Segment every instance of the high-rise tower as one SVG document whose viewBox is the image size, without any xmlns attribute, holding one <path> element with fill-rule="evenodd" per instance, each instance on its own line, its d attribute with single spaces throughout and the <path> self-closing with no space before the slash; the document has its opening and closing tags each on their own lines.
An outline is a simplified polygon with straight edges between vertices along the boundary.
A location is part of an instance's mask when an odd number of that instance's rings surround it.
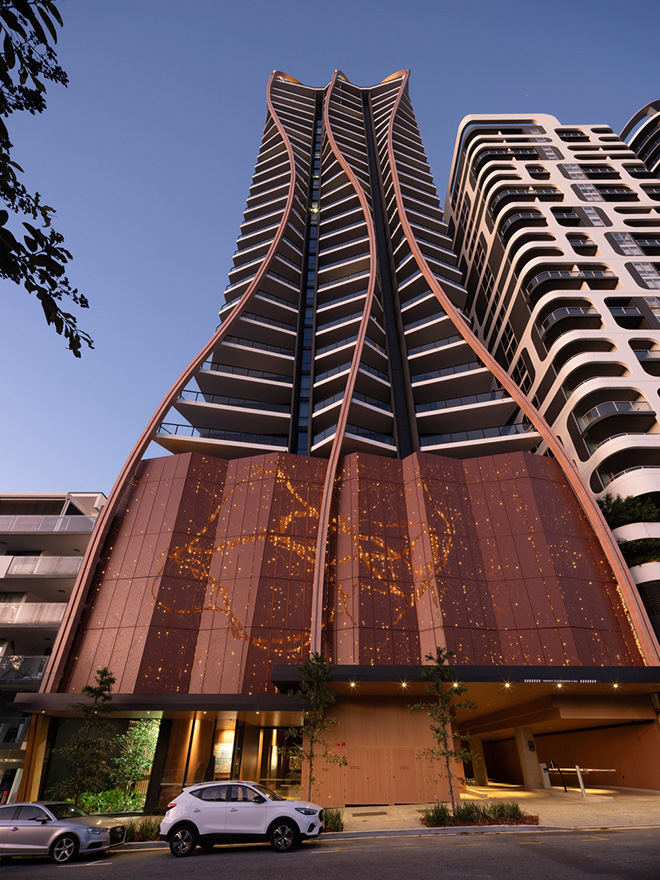
<svg viewBox="0 0 660 880">
<path fill-rule="evenodd" d="M 660 534 L 653 508 L 660 514 L 660 423 L 658 419 L 660 375 L 660 183 L 649 168 L 658 168 L 658 113 L 651 104 L 633 118 L 626 131 L 641 123 L 628 145 L 607 126 L 564 126 L 554 116 L 468 116 L 460 127 L 448 198 L 450 224 L 470 293 L 467 310 L 476 334 L 531 399 L 555 432 L 596 497 L 615 496 L 638 500 L 624 509 L 619 501 L 612 520 L 648 611 L 660 634 L 660 580 L 655 545 Z"/>
<path fill-rule="evenodd" d="M 110 666 L 117 679 L 117 703 L 124 711 L 157 712 L 163 718 L 156 763 L 169 779 L 151 778 L 148 805 L 166 804 L 181 783 L 241 774 L 284 787 L 293 772 L 282 730 L 298 723 L 291 701 L 281 695 L 311 652 L 322 652 L 336 665 L 338 738 L 349 760 L 319 779 L 319 796 L 327 803 L 416 802 L 447 793 L 422 760 L 429 729 L 410 719 L 407 696 L 420 680 L 420 664 L 441 645 L 453 649 L 460 678 L 483 686 L 484 709 L 458 721 L 495 742 L 515 734 L 523 778 L 532 786 L 541 784 L 541 770 L 527 754 L 533 733 L 573 730 L 617 678 L 646 689 L 660 660 L 659 647 L 617 544 L 570 455 L 507 368 L 471 328 L 472 303 L 440 207 L 408 95 L 408 71 L 398 72 L 372 88 L 359 88 L 337 70 L 326 88 L 311 88 L 276 70 L 268 82 L 266 123 L 219 325 L 214 335 L 169 391 L 122 470 L 87 556 L 41 694 L 22 703 L 40 712 L 64 712 L 99 666 Z M 627 732 L 613 733 L 621 710 L 608 704 L 599 716 L 603 742 L 627 748 Z M 625 709 L 647 726 L 652 713 L 647 692 L 635 692 Z M 571 700 L 565 703 L 554 682 L 579 667 Z M 148 461 L 142 457 L 154 439 L 171 454 Z M 495 768 L 508 760 L 495 744 L 486 763 Z M 660 742 L 654 727 L 644 748 L 650 757 Z M 582 760 L 578 737 L 570 761 Z"/>
</svg>

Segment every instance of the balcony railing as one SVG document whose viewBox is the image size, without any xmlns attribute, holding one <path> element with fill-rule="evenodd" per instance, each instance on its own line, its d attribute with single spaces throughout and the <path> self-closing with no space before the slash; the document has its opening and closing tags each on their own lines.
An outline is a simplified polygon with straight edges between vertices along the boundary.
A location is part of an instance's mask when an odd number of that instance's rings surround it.
<svg viewBox="0 0 660 880">
<path fill-rule="evenodd" d="M 198 428 L 188 425 L 169 423 L 162 423 L 158 432 L 174 435 L 222 440 L 232 442 L 247 443 L 259 446 L 276 446 L 285 447 L 289 444 L 287 437 L 282 436 L 229 431 L 202 427 Z"/>
<path fill-rule="evenodd" d="M 58 532 L 91 533 L 97 517 L 78 515 L 73 516 L 35 515 L 0 515 L 0 532 Z"/>
<path fill-rule="evenodd" d="M 363 393 L 353 391 L 352 400 L 360 401 L 380 409 L 391 414 L 392 410 L 388 404 Z M 343 399 L 345 395 L 343 390 L 323 400 L 314 406 L 314 414 L 322 410 Z"/>
<path fill-rule="evenodd" d="M 478 362 L 469 362 L 465 363 L 415 375 L 411 377 L 412 384 L 416 384 L 420 382 L 468 372 L 485 368 Z"/>
<path fill-rule="evenodd" d="M 209 394 L 198 391 L 188 390 L 183 390 L 179 396 L 178 400 L 208 403 L 216 405 L 224 405 L 268 412 L 289 413 L 291 408 L 288 405 L 247 399 L 213 394 Z"/>
<path fill-rule="evenodd" d="M 495 390 L 487 392 L 448 399 L 421 404 L 416 407 L 416 414 L 463 406 L 468 406 L 484 402 L 511 399 L 503 390 Z"/>
<path fill-rule="evenodd" d="M 6 577 L 21 576 L 66 577 L 76 577 L 80 568 L 83 557 L 63 556 L 20 556 L 12 558 L 7 570 Z"/>
<path fill-rule="evenodd" d="M 531 425 L 523 424 L 515 424 L 509 425 L 443 434 L 432 435 L 424 437 L 420 437 L 420 446 L 423 448 L 429 446 L 444 445 L 453 443 L 512 436 L 520 435 L 536 431 Z"/>
<path fill-rule="evenodd" d="M 257 370 L 222 364 L 210 361 L 206 361 L 202 366 L 202 369 L 224 373 L 266 380 L 291 385 L 292 381 L 292 377 L 280 374 L 277 374 L 266 371 Z"/>
<path fill-rule="evenodd" d="M 390 446 L 394 446 L 394 441 L 392 435 L 374 431 L 358 426 L 347 424 L 345 430 L 345 434 L 349 434 L 361 437 L 385 444 Z M 316 435 L 313 440 L 313 445 L 317 444 L 323 440 L 335 434 L 337 429 L 335 425 Z"/>
<path fill-rule="evenodd" d="M 543 321 L 541 329 L 543 335 L 557 322 L 569 317 L 598 317 L 599 313 L 592 307 L 563 307 L 553 312 Z"/>
<path fill-rule="evenodd" d="M 28 656 L 24 655 L 2 655 L 0 659 L 0 687 L 4 685 L 37 684 L 41 681 L 47 665 L 49 657 L 41 655 Z"/>
<path fill-rule="evenodd" d="M 0 624 L 24 625 L 57 626 L 61 623 L 66 607 L 66 603 L 35 603 L 25 602 L 23 603 L 0 603 Z"/>
<path fill-rule="evenodd" d="M 527 291 L 530 295 L 540 285 L 546 282 L 551 281 L 565 282 L 576 281 L 580 282 L 587 281 L 614 281 L 618 280 L 618 276 L 610 270 L 549 270 L 540 273 L 532 278 L 527 285 Z"/>
<path fill-rule="evenodd" d="M 576 416 L 577 423 L 581 431 L 585 431 L 592 423 L 605 416 L 620 414 L 637 413 L 649 413 L 653 412 L 651 407 L 646 401 L 612 401 L 603 403 L 594 407 L 581 416 Z"/>
</svg>

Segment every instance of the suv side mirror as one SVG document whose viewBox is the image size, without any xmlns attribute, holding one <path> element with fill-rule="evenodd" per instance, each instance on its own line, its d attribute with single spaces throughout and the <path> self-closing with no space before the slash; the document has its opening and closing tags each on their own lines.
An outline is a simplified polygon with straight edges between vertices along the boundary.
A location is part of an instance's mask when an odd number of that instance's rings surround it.
<svg viewBox="0 0 660 880">
<path fill-rule="evenodd" d="M 260 804 L 265 802 L 267 800 L 263 797 L 264 796 L 256 795 L 252 798 L 252 802 L 256 804 Z"/>
</svg>

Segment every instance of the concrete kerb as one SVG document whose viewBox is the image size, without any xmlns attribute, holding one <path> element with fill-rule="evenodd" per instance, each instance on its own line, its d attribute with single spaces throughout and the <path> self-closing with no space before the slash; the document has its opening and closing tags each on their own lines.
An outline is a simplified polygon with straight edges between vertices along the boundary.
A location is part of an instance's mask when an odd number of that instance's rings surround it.
<svg viewBox="0 0 660 880">
<path fill-rule="evenodd" d="M 660 829 L 660 824 L 630 826 L 551 826 L 547 825 L 491 826 L 458 826 L 433 828 L 332 832 L 325 833 L 319 840 L 331 842 L 343 840 L 394 837 L 423 837 L 443 835 L 462 835 L 515 833 L 522 834 L 545 833 L 563 833 L 617 831 Z M 169 847 L 165 841 L 149 841 L 147 842 L 129 842 L 111 852 L 124 852 L 134 850 L 151 851 L 163 851 Z"/>
</svg>

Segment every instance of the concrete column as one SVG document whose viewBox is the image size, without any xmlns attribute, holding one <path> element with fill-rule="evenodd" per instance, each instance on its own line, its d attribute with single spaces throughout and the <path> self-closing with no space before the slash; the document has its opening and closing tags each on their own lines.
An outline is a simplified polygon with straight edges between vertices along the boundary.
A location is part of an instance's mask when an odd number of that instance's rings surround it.
<svg viewBox="0 0 660 880">
<path fill-rule="evenodd" d="M 519 727 L 514 729 L 517 749 L 523 777 L 523 783 L 525 788 L 532 789 L 543 788 L 543 780 L 531 728 L 527 727 Z"/>
<path fill-rule="evenodd" d="M 472 762 L 473 772 L 476 786 L 488 786 L 488 778 L 483 746 L 481 738 L 476 736 L 469 739 L 469 749 L 473 754 Z"/>
</svg>

